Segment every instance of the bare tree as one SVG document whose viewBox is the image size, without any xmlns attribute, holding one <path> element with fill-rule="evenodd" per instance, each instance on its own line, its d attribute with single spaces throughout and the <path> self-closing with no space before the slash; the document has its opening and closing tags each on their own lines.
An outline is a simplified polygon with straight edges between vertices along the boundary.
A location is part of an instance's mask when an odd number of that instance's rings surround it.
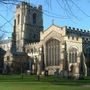
<svg viewBox="0 0 90 90">
<path fill-rule="evenodd" d="M 47 8 L 47 10 L 43 10 L 43 14 L 49 17 L 61 19 L 69 19 L 73 22 L 75 23 L 75 21 L 79 21 L 79 17 L 77 15 L 74 11 L 72 7 L 71 6 L 72 4 L 75 8 L 76 9 L 83 14 L 88 17 L 90 17 L 85 11 L 81 9 L 81 7 L 74 1 L 76 0 L 42 0 L 42 2 L 45 2 L 48 6 L 50 10 L 49 12 Z M 0 0 L 0 4 L 11 5 L 17 5 L 19 3 L 23 1 L 25 1 L 29 2 L 33 0 Z M 52 2 L 56 2 L 58 4 L 56 5 L 60 7 L 59 8 L 63 10 L 63 11 L 66 13 L 61 15 L 59 14 L 53 13 L 52 11 L 53 7 Z M 12 32 L 8 32 L 6 29 L 6 31 L 1 29 L 3 28 L 1 27 L 4 27 L 7 23 L 11 23 L 9 22 L 11 21 L 7 20 L 8 19 L 3 16 L 1 16 L 2 11 L 1 13 L 0 11 L 0 14 L 1 18 L 5 19 L 7 21 L 1 26 L 0 27 L 0 33 L 2 32 L 4 34 L 0 34 L 0 38 L 1 37 L 5 35 L 5 33 L 10 33 Z"/>
</svg>

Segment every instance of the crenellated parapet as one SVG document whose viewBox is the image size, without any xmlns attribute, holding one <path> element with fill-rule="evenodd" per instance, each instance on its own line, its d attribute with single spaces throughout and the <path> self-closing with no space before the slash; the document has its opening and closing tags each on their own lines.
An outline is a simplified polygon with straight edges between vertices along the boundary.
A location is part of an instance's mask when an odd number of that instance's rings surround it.
<svg viewBox="0 0 90 90">
<path fill-rule="evenodd" d="M 34 46 L 37 46 L 41 43 L 39 42 L 35 42 L 31 43 L 24 45 L 30 47 Z"/>
<path fill-rule="evenodd" d="M 83 39 L 81 37 L 73 36 L 68 36 L 68 40 L 80 41 Z"/>
<path fill-rule="evenodd" d="M 17 8 L 23 7 L 30 8 L 34 8 L 40 10 L 42 10 L 42 5 L 40 5 L 36 6 L 30 3 L 24 2 L 24 1 L 20 4 L 18 4 L 16 8 L 19 9 Z"/>
<path fill-rule="evenodd" d="M 33 52 L 31 51 L 35 52 L 38 52 L 41 47 L 42 49 L 42 44 L 39 42 L 36 42 L 32 43 L 25 45 L 26 52 Z"/>
<path fill-rule="evenodd" d="M 82 42 L 82 38 L 81 37 L 68 35 L 69 36 L 65 37 L 66 42 L 67 41 L 74 42 Z"/>
<path fill-rule="evenodd" d="M 89 30 L 85 30 L 76 28 L 71 27 L 67 27 L 67 34 L 72 34 L 70 33 L 76 34 L 81 36 L 85 36 L 90 35 L 90 31 Z"/>
</svg>

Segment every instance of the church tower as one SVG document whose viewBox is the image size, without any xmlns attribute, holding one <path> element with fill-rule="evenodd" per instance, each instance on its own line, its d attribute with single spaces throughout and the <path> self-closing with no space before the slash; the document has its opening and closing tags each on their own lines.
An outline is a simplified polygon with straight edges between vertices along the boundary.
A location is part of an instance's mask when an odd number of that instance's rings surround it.
<svg viewBox="0 0 90 90">
<path fill-rule="evenodd" d="M 39 42 L 40 40 L 40 31 L 44 30 L 43 29 L 43 19 L 42 6 L 40 5 L 36 7 L 36 6 L 29 4 L 31 3 L 22 2 L 22 3 L 17 5 L 15 15 L 15 20 L 13 21 L 17 22 L 13 24 L 17 24 L 13 26 L 15 26 L 15 30 L 14 33 L 15 31 L 16 47 L 16 51 L 22 52 L 23 50 L 24 52 L 24 48 L 25 44 L 31 43 L 34 42 Z"/>
</svg>

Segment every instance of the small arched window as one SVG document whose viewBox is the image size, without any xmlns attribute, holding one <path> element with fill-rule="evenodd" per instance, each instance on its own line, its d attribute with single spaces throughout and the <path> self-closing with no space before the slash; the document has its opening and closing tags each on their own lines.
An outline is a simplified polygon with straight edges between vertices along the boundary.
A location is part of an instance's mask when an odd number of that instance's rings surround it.
<svg viewBox="0 0 90 90">
<path fill-rule="evenodd" d="M 77 49 L 75 48 L 70 48 L 69 51 L 69 62 L 72 63 L 76 63 L 77 61 Z"/>
<path fill-rule="evenodd" d="M 20 14 L 18 14 L 17 19 L 17 24 L 21 23 L 20 22 Z"/>
<path fill-rule="evenodd" d="M 11 60 L 10 59 L 9 55 L 8 57 L 7 55 L 7 61 Z"/>
<path fill-rule="evenodd" d="M 36 16 L 37 16 L 35 12 L 32 17 L 33 22 L 32 20 L 33 24 L 36 24 Z"/>
</svg>

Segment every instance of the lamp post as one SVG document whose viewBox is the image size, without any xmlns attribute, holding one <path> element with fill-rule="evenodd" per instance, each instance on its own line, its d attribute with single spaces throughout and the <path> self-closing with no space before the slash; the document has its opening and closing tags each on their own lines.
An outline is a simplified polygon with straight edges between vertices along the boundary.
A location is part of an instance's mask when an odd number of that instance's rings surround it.
<svg viewBox="0 0 90 90">
<path fill-rule="evenodd" d="M 21 60 L 20 64 L 21 62 L 21 79 L 23 79 L 23 61 Z"/>
</svg>

